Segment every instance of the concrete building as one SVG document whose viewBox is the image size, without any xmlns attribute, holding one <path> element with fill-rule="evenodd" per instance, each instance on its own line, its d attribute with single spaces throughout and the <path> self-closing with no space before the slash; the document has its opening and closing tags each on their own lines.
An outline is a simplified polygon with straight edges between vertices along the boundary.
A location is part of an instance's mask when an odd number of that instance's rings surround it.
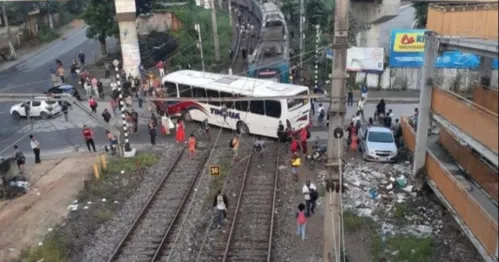
<svg viewBox="0 0 499 262">
<path fill-rule="evenodd" d="M 414 158 L 414 175 L 419 174 L 424 168 L 428 184 L 447 207 L 463 230 L 486 261 L 497 261 L 498 257 L 498 136 L 498 97 L 497 90 L 489 89 L 492 59 L 498 57 L 497 20 L 497 11 L 493 23 L 484 18 L 494 18 L 486 8 L 468 6 L 461 8 L 454 6 L 430 6 L 428 21 L 428 31 L 425 36 L 425 53 L 423 71 L 420 78 L 421 92 L 418 117 L 415 125 L 410 125 L 408 119 L 402 120 L 404 141 Z M 464 98 L 435 84 L 433 62 L 438 53 L 447 50 L 457 50 L 473 53 L 481 56 L 480 77 L 474 84 L 472 100 Z M 429 134 L 428 129 L 437 130 L 439 135 Z M 482 31 L 473 29 L 474 25 Z M 489 26 L 496 29 L 490 31 Z"/>
</svg>

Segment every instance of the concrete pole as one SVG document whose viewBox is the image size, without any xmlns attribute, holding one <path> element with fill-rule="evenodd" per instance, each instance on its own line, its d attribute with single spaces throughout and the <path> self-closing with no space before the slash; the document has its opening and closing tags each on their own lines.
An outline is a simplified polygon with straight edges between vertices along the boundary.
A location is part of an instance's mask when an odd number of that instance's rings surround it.
<svg viewBox="0 0 499 262">
<path fill-rule="evenodd" d="M 212 7 L 211 14 L 212 22 L 213 36 L 213 40 L 215 52 L 215 59 L 218 63 L 220 60 L 220 53 L 219 38 L 218 33 L 217 22 L 216 9 L 214 0 L 210 0 L 212 1 Z"/>
<path fill-rule="evenodd" d="M 134 0 L 114 0 L 119 28 L 120 36 L 119 34 L 119 39 L 121 47 L 123 70 L 127 75 L 131 74 L 134 78 L 140 76 L 139 66 L 141 65 L 141 61 L 139 45 L 136 22 L 136 9 Z"/>
<path fill-rule="evenodd" d="M 318 70 L 319 54 L 319 50 L 320 32 L 320 25 L 317 25 L 315 26 L 316 30 L 316 36 L 315 55 L 315 63 L 314 76 L 314 80 L 315 84 L 314 87 L 315 89 L 318 88 Z"/>
<path fill-rule="evenodd" d="M 232 27 L 233 20 L 232 22 L 232 11 L 231 0 L 228 0 L 228 9 L 229 19 L 229 23 Z"/>
<path fill-rule="evenodd" d="M 330 107 L 328 112 L 330 120 L 329 125 L 327 160 L 326 165 L 328 169 L 328 175 L 326 182 L 325 212 L 324 217 L 324 236 L 323 261 L 328 262 L 335 261 L 337 262 L 342 261 L 341 256 L 342 238 L 341 234 L 342 230 L 342 215 L 340 206 L 341 200 L 341 189 L 339 169 L 343 152 L 343 139 L 337 139 L 334 135 L 334 129 L 339 128 L 344 129 L 344 119 L 346 111 L 346 65 L 348 44 L 349 16 L 350 0 L 336 0 L 335 4 L 333 44 L 333 56 L 332 73 Z"/>
<path fill-rule="evenodd" d="M 200 30 L 200 26 L 199 24 L 195 24 L 195 30 L 197 31 L 198 35 L 198 48 L 200 49 L 200 53 L 202 69 L 203 73 L 205 70 L 205 68 L 203 46 L 202 38 Z"/>
<path fill-rule="evenodd" d="M 303 58 L 303 39 L 304 35 L 303 33 L 304 15 L 304 0 L 300 0 L 300 15 L 299 34 L 299 67 L 302 68 Z"/>
<path fill-rule="evenodd" d="M 7 34 L 9 39 L 9 44 L 10 54 L 12 58 L 16 59 L 16 54 L 13 42 L 12 41 L 13 38 L 12 35 L 6 12 L 5 2 L 4 4 L 3 2 L 2 9 L 2 15 L 4 19 L 4 23 L 7 30 Z"/>
<path fill-rule="evenodd" d="M 433 83 L 434 71 L 434 63 L 438 54 L 438 40 L 434 32 L 429 31 L 425 33 L 425 49 L 422 74 L 418 84 L 420 87 L 420 100 L 418 108 L 419 112 L 417 121 L 416 142 L 413 165 L 413 175 L 417 174 L 419 170 L 425 166 L 425 160 L 427 149 L 428 131 L 431 126 L 432 119 L 431 114 L 431 107 Z"/>
</svg>

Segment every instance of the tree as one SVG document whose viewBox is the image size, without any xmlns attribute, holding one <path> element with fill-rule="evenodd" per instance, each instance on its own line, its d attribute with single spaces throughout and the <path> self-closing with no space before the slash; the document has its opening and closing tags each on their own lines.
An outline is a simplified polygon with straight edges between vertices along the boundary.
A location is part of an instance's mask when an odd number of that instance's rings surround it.
<svg viewBox="0 0 499 262">
<path fill-rule="evenodd" d="M 417 3 L 413 3 L 412 5 L 415 10 L 415 15 L 416 27 L 419 28 L 426 28 L 427 20 L 428 8 L 429 4 L 424 2 L 415 2 Z"/>
<path fill-rule="evenodd" d="M 327 26 L 330 12 L 327 10 L 326 6 L 322 0 L 310 0 L 309 2 L 308 0 L 305 9 L 306 21 L 307 19 L 308 24 L 311 28 L 315 28 L 315 25 L 320 24 L 321 28 L 325 28 L 325 26 Z"/>
<path fill-rule="evenodd" d="M 86 34 L 87 38 L 96 39 L 100 42 L 101 46 L 101 55 L 107 55 L 106 37 L 111 36 L 119 37 L 119 31 L 118 24 L 115 17 L 116 12 L 114 2 L 114 0 L 91 0 L 89 4 L 83 14 L 82 18 L 89 27 L 88 28 Z"/>
</svg>

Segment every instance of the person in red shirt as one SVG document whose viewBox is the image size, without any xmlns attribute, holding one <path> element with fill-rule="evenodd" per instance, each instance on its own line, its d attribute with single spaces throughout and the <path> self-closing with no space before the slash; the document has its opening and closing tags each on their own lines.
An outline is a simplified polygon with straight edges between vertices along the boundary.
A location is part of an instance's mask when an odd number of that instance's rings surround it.
<svg viewBox="0 0 499 262">
<path fill-rule="evenodd" d="M 93 133 L 91 129 L 85 125 L 84 124 L 82 134 L 86 142 L 87 147 L 90 153 L 92 151 L 91 148 L 92 148 L 94 152 L 96 152 L 95 143 L 93 139 Z"/>
<path fill-rule="evenodd" d="M 94 98 L 91 96 L 90 95 L 88 102 L 91 109 L 93 113 L 97 113 L 96 109 L 97 107 L 97 103 L 95 99 L 96 98 Z"/>
<path fill-rule="evenodd" d="M 176 137 L 177 143 L 185 143 L 185 129 L 183 121 L 180 119 L 177 120 L 177 124 Z"/>
<path fill-rule="evenodd" d="M 300 140 L 303 154 L 306 154 L 307 152 L 307 147 L 308 131 L 306 127 L 305 127 L 300 130 Z"/>
<path fill-rule="evenodd" d="M 189 152 L 192 158 L 195 158 L 196 152 L 196 139 L 194 135 L 195 134 L 191 134 L 189 139 L 188 142 L 188 146 Z"/>
<path fill-rule="evenodd" d="M 164 77 L 165 73 L 164 68 L 164 64 L 162 60 L 160 60 L 156 65 L 157 68 L 159 72 L 159 74 L 161 78 Z"/>
<path fill-rule="evenodd" d="M 291 140 L 290 149 L 292 154 L 294 155 L 299 149 L 299 145 L 297 139 L 293 136 L 292 135 Z"/>
</svg>

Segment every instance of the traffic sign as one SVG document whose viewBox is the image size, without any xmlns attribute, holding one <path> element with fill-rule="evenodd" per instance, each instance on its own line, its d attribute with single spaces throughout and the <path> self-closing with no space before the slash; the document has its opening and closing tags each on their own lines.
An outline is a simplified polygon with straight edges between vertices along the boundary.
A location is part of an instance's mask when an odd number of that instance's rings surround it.
<svg viewBox="0 0 499 262">
<path fill-rule="evenodd" d="M 332 48 L 327 48 L 326 51 L 326 57 L 329 59 L 333 59 L 333 52 Z"/>
<path fill-rule="evenodd" d="M 220 174 L 220 165 L 210 165 L 209 167 L 209 171 L 211 176 L 219 176 Z"/>
</svg>

